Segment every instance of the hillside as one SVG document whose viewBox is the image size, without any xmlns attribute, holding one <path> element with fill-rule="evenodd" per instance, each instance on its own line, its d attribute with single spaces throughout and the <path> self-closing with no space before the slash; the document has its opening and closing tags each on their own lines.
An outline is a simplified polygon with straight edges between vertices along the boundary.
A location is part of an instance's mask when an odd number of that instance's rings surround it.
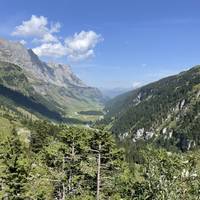
<svg viewBox="0 0 200 200">
<path fill-rule="evenodd" d="M 34 100 L 37 104 L 41 104 L 43 108 L 51 111 L 53 115 L 58 116 L 54 118 L 74 118 L 85 121 L 93 120 L 97 117 L 90 117 L 77 114 L 82 111 L 95 110 L 101 110 L 103 98 L 101 92 L 96 88 L 90 87 L 83 83 L 71 70 L 70 66 L 56 63 L 46 63 L 40 60 L 37 56 L 31 49 L 27 50 L 22 44 L 1 39 L 0 42 L 0 81 L 1 87 L 13 90 L 9 92 L 17 92 L 29 99 L 30 101 Z M 30 106 L 33 112 L 39 113 L 48 118 L 53 118 L 45 111 L 35 110 L 34 106 Z M 1 97 L 6 95 L 1 93 Z M 23 104 L 24 100 L 19 102 Z M 16 99 L 11 98 L 12 101 Z M 10 99 L 7 95 L 6 98 Z"/>
<path fill-rule="evenodd" d="M 152 141 L 158 145 L 164 146 L 167 148 L 177 148 L 183 150 L 188 150 L 199 145 L 200 115 L 200 66 L 197 66 L 189 70 L 181 73 L 177 75 L 168 77 L 135 90 L 119 96 L 108 102 L 105 108 L 106 114 L 104 118 L 101 122 L 107 125 L 108 128 L 111 129 L 114 134 L 116 134 L 121 141 L 128 141 L 134 143 L 140 141 Z"/>
<path fill-rule="evenodd" d="M 0 110 L 0 180 L 1 184 L 0 191 L 0 199 L 47 199 L 52 200 L 57 199 L 64 200 L 91 200 L 100 199 L 125 200 L 153 199 L 157 200 L 164 199 L 198 199 L 199 195 L 199 174 L 200 164 L 199 160 L 200 156 L 199 151 L 180 153 L 167 152 L 165 149 L 154 148 L 151 146 L 147 146 L 142 149 L 138 150 L 140 157 L 140 163 L 127 163 L 125 160 L 124 150 L 118 147 L 111 133 L 100 129 L 85 128 L 77 126 L 60 125 L 37 120 L 32 120 L 33 118 L 23 117 L 19 112 L 15 112 L 1 105 Z"/>
</svg>

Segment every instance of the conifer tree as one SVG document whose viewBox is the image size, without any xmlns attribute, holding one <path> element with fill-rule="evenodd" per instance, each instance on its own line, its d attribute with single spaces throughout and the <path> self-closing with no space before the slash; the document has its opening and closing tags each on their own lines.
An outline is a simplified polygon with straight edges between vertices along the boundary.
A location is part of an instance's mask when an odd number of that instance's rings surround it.
<svg viewBox="0 0 200 200">
<path fill-rule="evenodd" d="M 12 135 L 8 137 L 7 141 L 6 141 L 1 144 L 0 153 L 0 158 L 3 165 L 4 166 L 3 173 L 2 178 L 1 176 L 2 182 L 2 186 L 3 192 L 5 197 L 12 200 L 21 200 L 25 198 L 24 195 L 24 185 L 26 184 L 28 175 L 29 167 L 29 161 L 25 155 L 25 151 L 19 139 L 19 137 L 16 130 L 14 129 L 13 128 Z"/>
<path fill-rule="evenodd" d="M 105 199 L 112 196 L 116 192 L 115 181 L 116 176 L 115 175 L 120 172 L 120 168 L 122 160 L 123 160 L 122 151 L 116 147 L 116 145 L 112 135 L 108 132 L 100 129 L 101 130 L 95 130 L 93 136 L 91 140 L 91 151 L 96 157 L 96 188 L 96 200 Z"/>
</svg>

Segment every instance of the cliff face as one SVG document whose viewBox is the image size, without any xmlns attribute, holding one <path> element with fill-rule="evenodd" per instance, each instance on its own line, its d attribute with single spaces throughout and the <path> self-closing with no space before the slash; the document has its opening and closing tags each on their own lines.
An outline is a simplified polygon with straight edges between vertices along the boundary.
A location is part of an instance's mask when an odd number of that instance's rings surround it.
<svg viewBox="0 0 200 200">
<path fill-rule="evenodd" d="M 56 85 L 61 86 L 67 86 L 68 83 L 78 86 L 85 87 L 87 86 L 74 74 L 73 73 L 69 65 L 60 64 L 54 63 L 46 63 L 40 60 L 36 54 L 30 49 L 26 49 L 21 43 L 17 42 L 12 42 L 5 40 L 1 39 L 0 42 L 0 60 L 3 61 L 15 64 L 21 67 L 27 74 L 30 78 L 41 80 L 45 82 L 49 82 Z"/>
</svg>

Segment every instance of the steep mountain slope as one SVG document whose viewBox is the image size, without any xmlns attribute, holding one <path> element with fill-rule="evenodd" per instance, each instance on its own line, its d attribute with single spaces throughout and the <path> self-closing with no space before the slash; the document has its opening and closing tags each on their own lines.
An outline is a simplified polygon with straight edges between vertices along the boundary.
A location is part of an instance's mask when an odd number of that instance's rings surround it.
<svg viewBox="0 0 200 200">
<path fill-rule="evenodd" d="M 102 122 L 110 126 L 112 131 L 122 140 L 131 141 L 134 143 L 138 141 L 153 141 L 160 145 L 168 147 L 175 146 L 183 150 L 187 150 L 199 144 L 200 138 L 199 129 L 200 131 L 200 66 L 197 66 L 189 70 L 174 76 L 168 77 L 140 88 L 117 97 L 109 102 L 108 103 L 105 109 L 107 113 L 103 121 Z"/>
<path fill-rule="evenodd" d="M 1 39 L 0 42 L 0 59 L 1 83 L 3 86 L 15 91 L 15 92 L 19 92 L 26 96 L 33 97 L 39 103 L 56 113 L 63 117 L 80 118 L 81 120 L 82 116 L 77 113 L 81 111 L 93 110 L 97 110 L 101 108 L 102 98 L 101 92 L 97 89 L 86 85 L 76 76 L 72 73 L 70 66 L 61 64 L 51 63 L 46 63 L 40 60 L 34 53 L 31 49 L 27 50 L 23 45 L 17 42 L 13 42 Z"/>
<path fill-rule="evenodd" d="M 56 107 L 56 104 L 53 102 L 47 101 L 43 96 L 36 92 L 28 80 L 22 69 L 18 66 L 14 64 L 0 61 L 0 104 L 9 108 L 14 111 L 21 109 L 21 111 L 24 109 L 28 111 L 30 113 L 34 113 L 42 117 L 48 118 L 59 121 L 62 120 L 62 116 L 60 115 L 59 111 Z"/>
</svg>

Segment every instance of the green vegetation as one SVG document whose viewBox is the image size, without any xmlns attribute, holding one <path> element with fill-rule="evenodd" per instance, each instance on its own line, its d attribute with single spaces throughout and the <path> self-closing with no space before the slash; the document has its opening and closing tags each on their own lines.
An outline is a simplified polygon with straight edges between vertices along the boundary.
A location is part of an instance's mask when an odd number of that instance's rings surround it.
<svg viewBox="0 0 200 200">
<path fill-rule="evenodd" d="M 54 125 L 45 121 L 22 120 L 24 121 L 14 125 L 8 135 L 1 140 L 0 153 L 0 180 L 1 184 L 0 191 L 0 199 L 53 199 L 60 199 L 64 200 L 76 199 L 89 200 L 97 199 L 102 200 L 110 199 L 114 200 L 147 199 L 153 199 L 157 200 L 164 199 L 199 199 L 200 176 L 199 171 L 200 167 L 198 157 L 199 151 L 187 153 L 173 153 L 151 146 L 145 146 L 138 150 L 137 161 L 128 163 L 123 148 L 118 148 L 112 135 L 108 132 L 101 129 L 88 129 L 75 126 L 58 125 Z M 19 126 L 23 126 L 29 134 L 22 134 L 23 131 L 19 131 Z M 13 123 L 11 119 L 4 118 L 8 127 Z"/>
<path fill-rule="evenodd" d="M 0 61 L 0 84 L 5 86 L 14 90 L 17 90 L 21 92 L 26 95 L 29 95 L 29 91 L 30 93 L 33 89 L 28 82 L 28 80 L 24 74 L 22 70 L 19 66 L 9 63 Z"/>
<path fill-rule="evenodd" d="M 104 119 L 97 123 L 104 124 L 111 128 L 111 131 L 119 137 L 119 139 L 127 135 L 124 140 L 125 144 L 127 140 L 143 140 L 151 143 L 153 142 L 162 147 L 170 149 L 171 148 L 184 151 L 191 148 L 196 147 L 199 143 L 200 118 L 199 114 L 200 108 L 200 93 L 199 89 L 200 79 L 200 67 L 196 66 L 188 71 L 179 74 L 175 76 L 168 77 L 135 90 L 120 96 L 108 102 L 105 109 L 106 113 Z"/>
<path fill-rule="evenodd" d="M 105 109 L 106 115 L 89 129 L 79 125 L 73 126 L 68 124 L 91 124 L 94 119 L 102 115 L 100 104 L 97 110 L 80 105 L 75 112 L 75 103 L 70 109 L 71 117 L 64 112 L 67 107 L 57 108 L 61 106 L 54 101 L 38 94 L 33 89 L 19 67 L 8 63 L 0 63 L 4 67 L 0 67 L 0 189 L 0 199 L 22 200 L 26 199 L 43 200 L 95 200 L 172 200 L 179 199 L 200 200 L 200 154 L 199 143 L 200 117 L 199 113 L 200 109 L 200 68 L 196 67 L 179 75 L 166 78 L 120 96 L 109 102 Z M 79 92 L 73 90 L 72 98 L 81 101 L 78 97 Z M 87 106 L 95 102 L 86 98 L 84 101 Z M 57 95 L 58 90 L 52 90 Z M 63 92 L 71 92 L 64 90 L 58 96 Z M 45 119 L 50 121 L 41 121 Z"/>
<path fill-rule="evenodd" d="M 92 116 L 78 114 L 78 112 L 91 109 L 100 110 L 103 108 L 98 99 L 100 95 L 94 88 L 86 87 L 78 87 L 70 84 L 68 88 L 56 86 L 57 85 L 49 84 L 36 80 L 33 76 L 30 80 L 25 71 L 19 66 L 11 63 L 5 62 L 0 61 L 0 101 L 1 105 L 5 105 L 10 108 L 15 109 L 17 106 L 33 114 L 38 116 L 40 118 L 53 120 L 59 122 L 64 122 L 74 124 L 86 124 L 97 119 L 96 115 L 91 117 Z M 42 90 L 44 94 L 41 93 Z"/>
</svg>

